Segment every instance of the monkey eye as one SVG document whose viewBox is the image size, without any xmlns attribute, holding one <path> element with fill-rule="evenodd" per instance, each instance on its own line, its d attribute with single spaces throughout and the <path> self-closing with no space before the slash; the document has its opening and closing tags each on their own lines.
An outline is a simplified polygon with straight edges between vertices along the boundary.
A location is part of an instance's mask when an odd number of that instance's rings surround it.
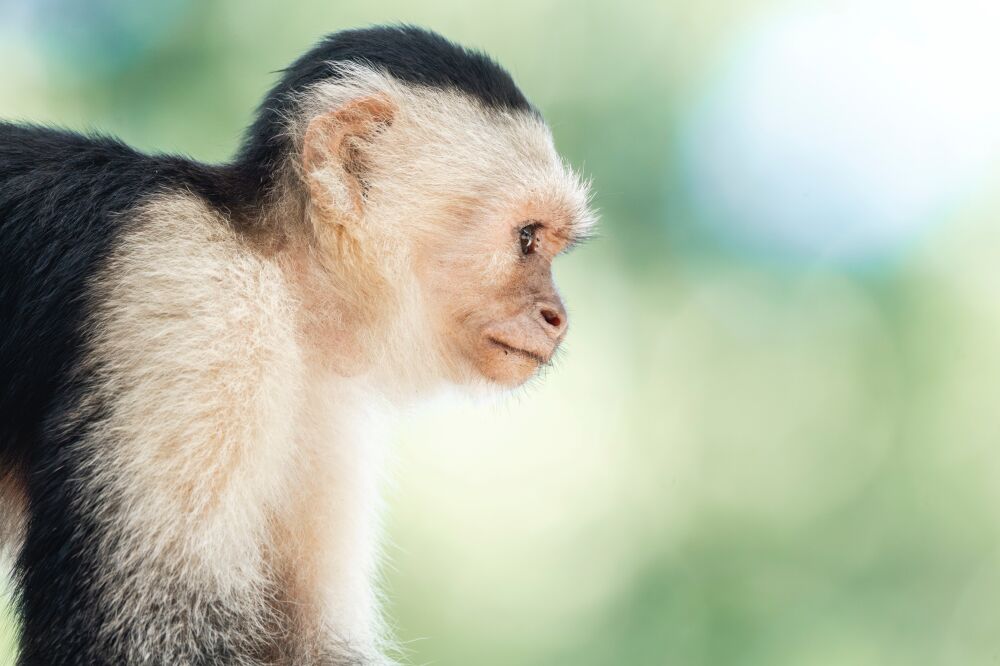
<svg viewBox="0 0 1000 666">
<path fill-rule="evenodd" d="M 536 232 L 537 224 L 530 224 L 521 228 L 519 232 L 519 238 L 522 254 L 527 255 L 533 254 L 535 252 L 537 243 L 536 238 Z"/>
</svg>

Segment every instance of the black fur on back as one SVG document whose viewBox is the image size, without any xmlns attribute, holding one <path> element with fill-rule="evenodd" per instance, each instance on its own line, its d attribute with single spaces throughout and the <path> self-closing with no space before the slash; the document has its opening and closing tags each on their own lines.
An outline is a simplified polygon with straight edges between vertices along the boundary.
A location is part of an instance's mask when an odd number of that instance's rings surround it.
<svg viewBox="0 0 1000 666">
<path fill-rule="evenodd" d="M 118 647 L 99 640 L 103 620 L 96 583 L 102 560 L 94 550 L 98 527 L 80 508 L 81 493 L 100 493 L 99 488 L 81 488 L 76 446 L 91 419 L 97 419 L 107 406 L 93 405 L 83 421 L 68 427 L 68 415 L 88 390 L 87 377 L 73 374 L 83 357 L 88 317 L 101 297 L 91 282 L 133 219 L 135 208 L 159 193 L 185 191 L 200 197 L 239 229 L 273 197 L 276 167 L 291 148 L 282 125 L 294 93 L 333 75 L 330 61 L 368 62 L 407 83 L 460 90 L 489 108 L 534 112 L 506 72 L 485 56 L 463 49 L 433 33 L 410 27 L 381 27 L 333 34 L 291 66 L 266 98 L 235 160 L 228 165 L 206 165 L 178 156 L 141 154 L 116 139 L 0 122 L 0 481 L 13 472 L 25 482 L 29 503 L 28 527 L 18 561 L 18 588 L 22 618 L 22 665 L 115 664 Z M 206 663 L 230 663 L 236 658 L 206 645 Z M 136 622 L 156 624 L 164 618 L 136 618 Z M 217 631 L 240 631 L 240 627 L 218 627 Z M 195 601 L 211 603 L 210 595 Z M 349 658 L 330 660 L 350 664 Z"/>
</svg>

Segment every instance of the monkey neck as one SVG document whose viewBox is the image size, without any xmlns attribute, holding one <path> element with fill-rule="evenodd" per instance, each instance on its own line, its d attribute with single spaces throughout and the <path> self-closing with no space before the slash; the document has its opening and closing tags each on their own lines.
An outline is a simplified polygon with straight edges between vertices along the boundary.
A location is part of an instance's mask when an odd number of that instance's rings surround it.
<svg viewBox="0 0 1000 666">
<path fill-rule="evenodd" d="M 387 318 L 392 316 L 390 305 L 394 300 L 385 280 L 365 262 L 345 251 L 346 242 L 332 243 L 330 239 L 320 239 L 308 229 L 308 224 L 299 229 L 287 232 L 274 256 L 284 274 L 295 303 L 295 315 L 301 343 L 308 364 L 330 376 L 357 377 L 369 373 L 376 364 L 383 346 Z"/>
<path fill-rule="evenodd" d="M 303 352 L 308 365 L 329 377 L 368 379 L 371 386 L 394 402 L 408 403 L 431 390 L 439 381 L 440 351 L 427 341 L 432 337 L 424 329 L 422 306 L 415 282 L 404 275 L 406 259 L 402 255 L 389 257 L 374 256 L 368 248 L 386 246 L 398 248 L 399 244 L 377 239 L 360 240 L 345 227 L 365 221 L 336 222 L 318 218 L 293 173 L 286 175 L 282 188 L 255 212 L 257 218 L 247 226 L 264 232 L 255 243 L 259 251 L 273 259 L 281 269 L 295 303 L 295 315 Z"/>
</svg>

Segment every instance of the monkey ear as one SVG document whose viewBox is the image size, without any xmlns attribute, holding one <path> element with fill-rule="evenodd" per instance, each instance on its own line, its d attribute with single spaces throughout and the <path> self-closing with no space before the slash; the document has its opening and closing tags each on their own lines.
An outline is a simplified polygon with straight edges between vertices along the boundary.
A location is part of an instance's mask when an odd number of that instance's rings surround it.
<svg viewBox="0 0 1000 666">
<path fill-rule="evenodd" d="M 368 166 L 366 152 L 374 138 L 392 124 L 396 107 L 385 97 L 367 97 L 350 101 L 335 111 L 318 116 L 311 121 L 305 133 L 301 158 L 307 186 L 313 203 L 323 211 L 338 218 L 357 216 L 363 213 Z"/>
</svg>

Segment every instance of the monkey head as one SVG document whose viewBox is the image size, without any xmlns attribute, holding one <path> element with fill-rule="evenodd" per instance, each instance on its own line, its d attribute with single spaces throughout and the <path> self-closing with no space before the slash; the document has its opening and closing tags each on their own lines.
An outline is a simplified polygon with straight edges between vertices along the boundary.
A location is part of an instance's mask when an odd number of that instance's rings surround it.
<svg viewBox="0 0 1000 666">
<path fill-rule="evenodd" d="M 507 387 L 521 384 L 549 362 L 568 331 L 567 313 L 551 276 L 554 259 L 588 234 L 595 218 L 588 207 L 588 188 L 557 154 L 549 130 L 534 109 L 493 108 L 460 90 L 408 84 L 363 65 L 343 65 L 337 83 L 321 85 L 308 96 L 308 120 L 301 138 L 301 175 L 307 187 L 313 231 L 333 263 L 355 267 L 354 278 L 371 287 L 362 304 L 383 312 L 376 328 L 390 335 L 370 331 L 367 340 L 381 339 L 378 362 L 423 369 L 425 376 L 465 384 L 485 381 Z"/>
</svg>

